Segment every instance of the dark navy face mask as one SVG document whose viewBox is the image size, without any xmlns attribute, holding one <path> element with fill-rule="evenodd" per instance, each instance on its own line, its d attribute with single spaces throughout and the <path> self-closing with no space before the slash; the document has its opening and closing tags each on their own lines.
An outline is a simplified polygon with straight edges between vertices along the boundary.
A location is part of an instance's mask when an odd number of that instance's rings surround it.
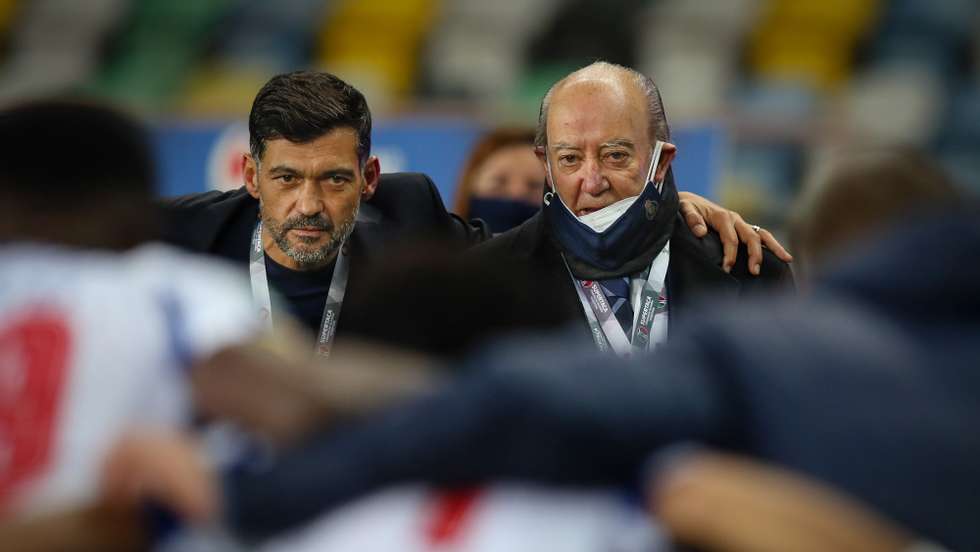
<svg viewBox="0 0 980 552">
<path fill-rule="evenodd" d="M 615 209 L 620 212 L 613 222 L 602 224 L 586 224 L 567 207 L 557 193 L 550 191 L 545 197 L 544 213 L 553 237 L 578 276 L 583 272 L 602 273 L 617 273 L 623 270 L 632 270 L 639 260 L 645 259 L 651 246 L 650 237 L 659 237 L 655 222 L 665 217 L 658 217 L 663 199 L 659 186 L 652 181 L 659 159 L 663 143 L 658 142 L 653 154 L 646 184 L 640 194 L 629 203 L 625 200 L 602 209 Z M 583 269 L 582 264 L 598 271 Z M 666 194 L 675 191 L 663 189 Z"/>
<path fill-rule="evenodd" d="M 469 203 L 469 217 L 483 219 L 494 234 L 504 232 L 521 224 L 539 211 L 540 207 L 523 201 L 509 199 L 487 198 L 472 198 Z"/>
</svg>

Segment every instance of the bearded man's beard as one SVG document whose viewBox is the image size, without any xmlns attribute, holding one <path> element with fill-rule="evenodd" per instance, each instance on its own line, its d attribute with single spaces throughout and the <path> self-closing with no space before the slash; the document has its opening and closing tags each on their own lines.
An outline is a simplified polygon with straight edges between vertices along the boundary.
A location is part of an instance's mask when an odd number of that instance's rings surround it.
<svg viewBox="0 0 980 552">
<path fill-rule="evenodd" d="M 302 215 L 286 219 L 281 225 L 277 223 L 269 217 L 263 216 L 263 224 L 268 230 L 280 250 L 291 259 L 303 270 L 309 270 L 323 267 L 331 261 L 341 246 L 349 237 L 353 231 L 359 207 L 356 206 L 348 219 L 335 227 L 332 221 L 326 216 L 322 214 L 307 216 Z M 308 228 L 317 229 L 330 234 L 330 239 L 319 247 L 304 247 L 304 244 L 312 246 L 319 238 L 304 236 L 293 236 L 299 243 L 290 242 L 288 231 L 297 228 Z"/>
</svg>

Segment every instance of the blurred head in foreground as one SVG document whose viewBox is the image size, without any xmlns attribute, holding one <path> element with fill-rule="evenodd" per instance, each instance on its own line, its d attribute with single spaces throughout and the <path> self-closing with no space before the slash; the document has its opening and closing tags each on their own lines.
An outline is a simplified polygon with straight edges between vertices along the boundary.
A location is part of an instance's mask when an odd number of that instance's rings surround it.
<svg viewBox="0 0 980 552">
<path fill-rule="evenodd" d="M 390 254 L 386 263 L 366 272 L 360 284 L 373 291 L 354 309 L 344 311 L 345 332 L 357 337 L 447 360 L 458 358 L 474 348 L 503 337 L 521 333 L 548 332 L 561 328 L 578 313 L 579 306 L 566 298 L 557 287 L 539 284 L 540 275 L 524 264 L 494 255 L 457 255 L 440 247 L 412 244 Z M 558 306 L 542 310 L 542 304 Z M 403 324 L 403 320 L 412 320 L 412 324 Z"/>
<path fill-rule="evenodd" d="M 906 218 L 927 215 L 950 205 L 961 197 L 943 168 L 925 154 L 912 148 L 893 147 L 870 149 L 839 154 L 815 169 L 795 208 L 791 227 L 793 247 L 801 259 L 803 271 L 811 273 L 848 250 L 857 243 L 865 241 Z"/>
<path fill-rule="evenodd" d="M 156 229 L 152 198 L 154 190 L 154 164 L 144 129 L 135 121 L 106 107 L 60 100 L 48 100 L 15 105 L 0 112 L 0 241 L 30 241 L 51 242 L 84 247 L 125 249 L 153 237 Z"/>
<path fill-rule="evenodd" d="M 481 218 L 496 232 L 502 232 L 519 224 L 531 216 L 540 208 L 545 184 L 545 174 L 534 153 L 534 130 L 529 128 L 501 128 L 487 133 L 475 145 L 465 165 L 456 189 L 454 212 L 465 218 Z"/>
</svg>

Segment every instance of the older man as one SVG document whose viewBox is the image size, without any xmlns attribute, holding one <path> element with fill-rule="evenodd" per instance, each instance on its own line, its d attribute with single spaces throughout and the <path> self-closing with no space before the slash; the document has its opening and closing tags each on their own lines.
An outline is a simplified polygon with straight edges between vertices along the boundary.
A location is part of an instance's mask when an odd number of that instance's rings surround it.
<svg viewBox="0 0 980 552">
<path fill-rule="evenodd" d="M 732 271 L 723 268 L 723 247 L 716 233 L 697 238 L 679 216 L 679 202 L 670 167 L 676 154 L 659 92 L 651 79 L 631 69 L 599 61 L 573 73 L 552 86 L 542 101 L 536 143 L 551 186 L 540 213 L 522 225 L 478 247 L 477 252 L 511 255 L 531 263 L 548 276 L 544 280 L 565 290 L 566 299 L 579 301 L 598 349 L 611 349 L 624 356 L 646 350 L 667 337 L 667 318 L 681 315 L 691 299 L 706 292 L 745 293 L 793 280 L 786 264 L 767 251 L 762 266 L 745 264 L 746 248 L 742 248 Z"/>
<path fill-rule="evenodd" d="M 264 315 L 288 310 L 317 335 L 317 350 L 325 355 L 330 349 L 344 303 L 354 303 L 371 293 L 358 290 L 358 278 L 348 278 L 348 272 L 361 273 L 362 267 L 381 257 L 391 242 L 414 236 L 441 239 L 464 245 L 481 241 L 490 236 L 482 224 L 468 224 L 447 212 L 430 178 L 420 173 L 381 174 L 379 159 L 371 154 L 371 114 L 364 96 L 351 85 L 328 73 L 303 71 L 275 76 L 258 92 L 249 115 L 250 153 L 244 157 L 244 188 L 227 193 L 211 192 L 180 197 L 166 204 L 166 240 L 182 247 L 250 264 L 253 296 Z M 691 227 L 705 232 L 705 220 L 727 235 L 730 249 L 739 241 L 735 231 L 758 252 L 762 242 L 780 251 L 778 243 L 753 234 L 739 217 L 695 196 L 689 196 L 687 217 Z M 272 287 L 285 301 L 284 308 L 273 308 L 268 288 Z"/>
</svg>

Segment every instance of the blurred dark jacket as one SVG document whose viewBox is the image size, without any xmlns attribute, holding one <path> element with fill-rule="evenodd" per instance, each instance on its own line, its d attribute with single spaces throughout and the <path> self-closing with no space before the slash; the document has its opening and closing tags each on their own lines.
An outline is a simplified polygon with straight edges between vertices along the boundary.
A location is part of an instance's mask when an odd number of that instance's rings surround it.
<svg viewBox="0 0 980 552">
<path fill-rule="evenodd" d="M 244 534 L 267 535 L 302 521 L 352 497 L 398 482 L 418 480 L 445 485 L 514 478 L 575 485 L 628 485 L 637 481 L 652 450 L 677 441 L 694 441 L 755 456 L 816 477 L 856 497 L 913 532 L 956 550 L 980 550 L 976 521 L 980 506 L 980 282 L 980 220 L 976 210 L 963 216 L 947 214 L 945 220 L 901 229 L 823 278 L 812 296 L 767 301 L 725 310 L 714 304 L 653 356 L 627 361 L 594 353 L 589 342 L 560 340 L 503 347 L 471 362 L 475 373 L 444 389 L 308 443 L 261 470 L 230 472 L 226 481 L 228 518 Z"/>
</svg>

